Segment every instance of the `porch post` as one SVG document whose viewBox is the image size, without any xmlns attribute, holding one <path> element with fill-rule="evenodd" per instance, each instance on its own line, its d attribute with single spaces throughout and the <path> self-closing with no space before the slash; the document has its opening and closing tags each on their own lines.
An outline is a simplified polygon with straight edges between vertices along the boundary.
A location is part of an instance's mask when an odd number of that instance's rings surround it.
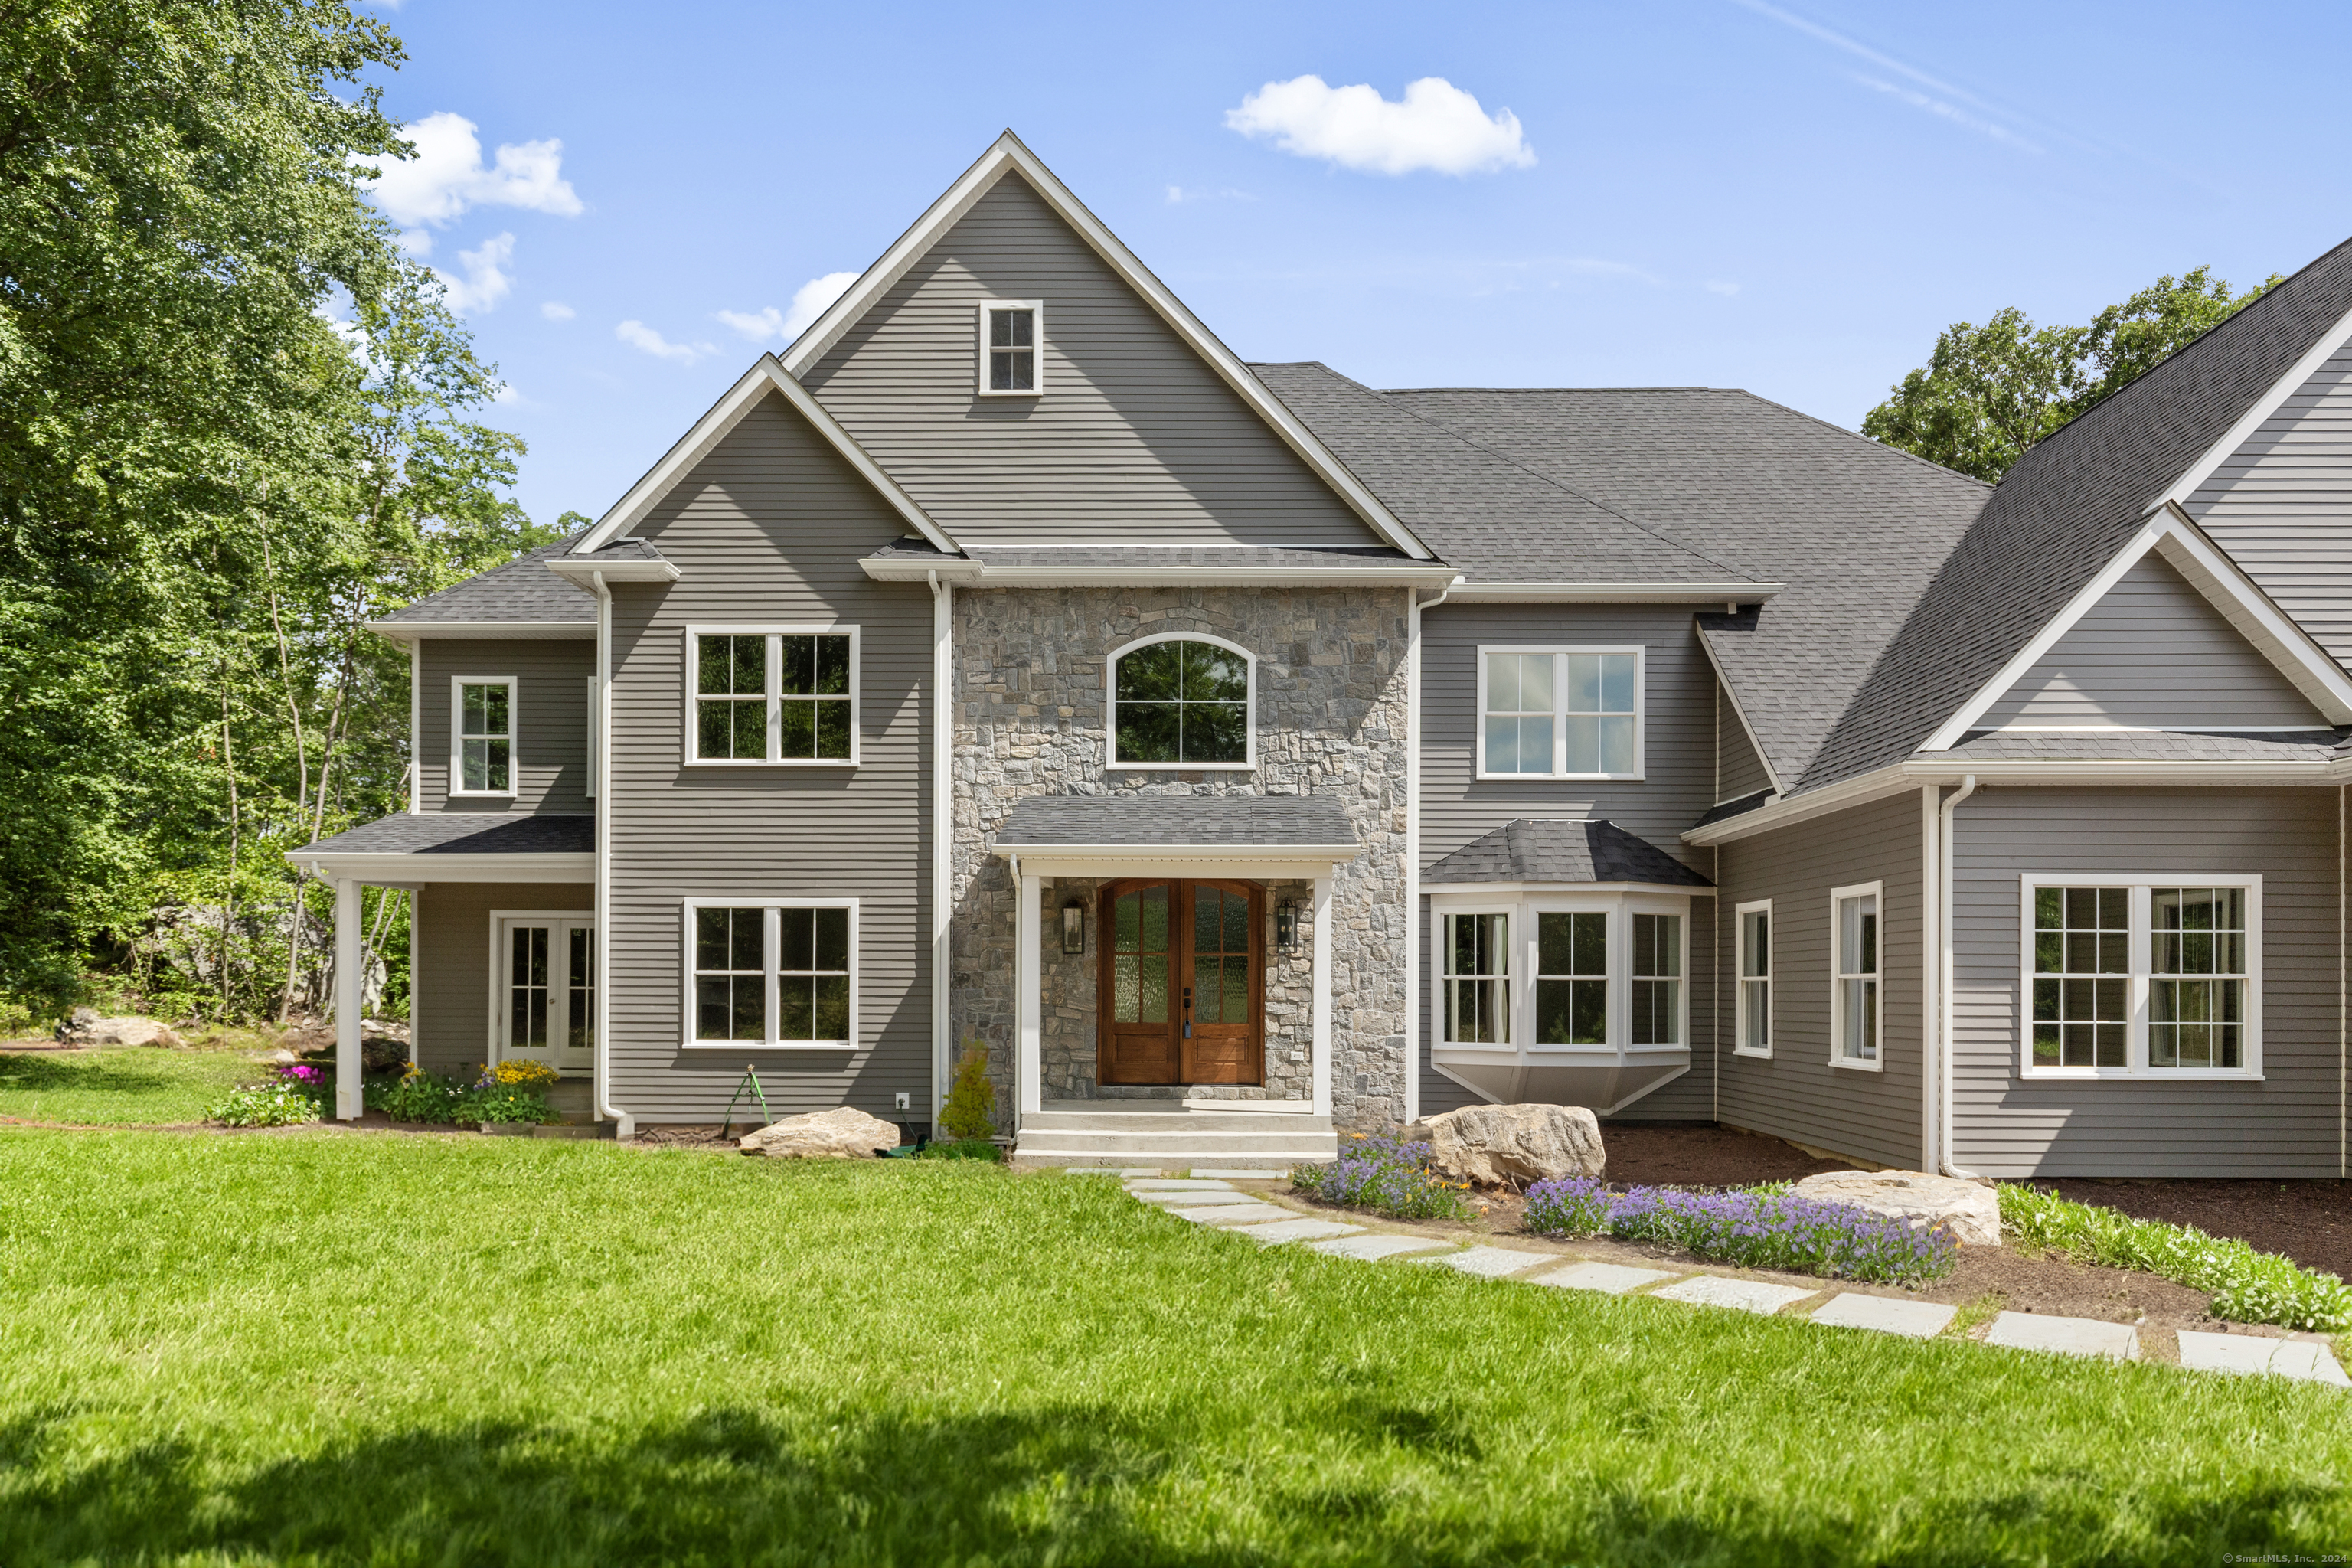
<svg viewBox="0 0 2352 1568">
<path fill-rule="evenodd" d="M 1024 1117 L 1042 1111 L 1042 889 L 1039 876 L 1020 874 L 1016 864 L 1019 889 L 1016 941 L 1017 1016 L 1018 1037 L 1016 1073 L 1020 1114 Z"/>
<path fill-rule="evenodd" d="M 1314 879 L 1312 909 L 1311 1001 L 1313 1114 L 1324 1116 L 1331 1115 L 1331 919 L 1333 879 L 1328 873 Z"/>
<path fill-rule="evenodd" d="M 335 952 L 333 1008 L 336 1030 L 336 1115 L 339 1120 L 355 1120 L 362 1114 L 362 1012 L 363 1005 L 362 885 L 356 879 L 338 879 L 335 883 Z"/>
</svg>

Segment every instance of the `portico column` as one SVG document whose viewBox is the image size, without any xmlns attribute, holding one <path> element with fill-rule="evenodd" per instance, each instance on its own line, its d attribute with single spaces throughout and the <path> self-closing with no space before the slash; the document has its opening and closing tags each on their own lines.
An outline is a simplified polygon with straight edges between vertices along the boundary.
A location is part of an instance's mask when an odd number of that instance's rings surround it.
<svg viewBox="0 0 2352 1568">
<path fill-rule="evenodd" d="M 1018 1031 L 1016 1074 L 1020 1113 L 1024 1116 L 1042 1111 L 1042 878 L 1019 874 L 1016 862 L 1019 892 L 1016 939 L 1017 1027 Z"/>
<path fill-rule="evenodd" d="M 357 879 L 340 879 L 335 881 L 335 952 L 333 1008 L 336 1030 L 336 1117 L 341 1120 L 355 1120 L 362 1114 L 362 1012 L 363 1004 L 362 885 Z"/>
<path fill-rule="evenodd" d="M 1330 1021 L 1331 1006 L 1331 919 L 1333 878 L 1327 874 L 1313 880 L 1311 972 L 1312 1088 L 1314 1114 L 1327 1116 L 1331 1113 L 1332 1048 Z"/>
</svg>

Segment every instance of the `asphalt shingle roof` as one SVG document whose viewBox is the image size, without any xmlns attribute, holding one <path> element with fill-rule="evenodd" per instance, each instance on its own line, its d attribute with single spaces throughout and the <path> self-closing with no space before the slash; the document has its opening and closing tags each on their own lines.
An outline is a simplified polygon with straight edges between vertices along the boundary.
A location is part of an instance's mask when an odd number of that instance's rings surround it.
<svg viewBox="0 0 2352 1568">
<path fill-rule="evenodd" d="M 999 847 L 1190 845 L 1264 847 L 1355 845 L 1359 841 L 1343 805 L 1323 795 L 1213 795 L 1030 796 L 1016 803 L 995 839 Z"/>
<path fill-rule="evenodd" d="M 597 602 L 592 593 L 574 586 L 547 569 L 548 560 L 567 553 L 582 535 L 577 534 L 529 552 L 515 561 L 465 580 L 380 618 L 383 624 L 482 623 L 499 622 L 595 624 Z"/>
<path fill-rule="evenodd" d="M 489 854 L 583 854 L 594 852 L 594 816 L 587 815 L 534 815 L 424 813 L 389 816 L 320 840 L 292 853 L 456 855 Z"/>
<path fill-rule="evenodd" d="M 1603 819 L 1517 819 L 1492 831 L 1436 861 L 1423 874 L 1423 884 L 1538 882 L 1549 883 L 1633 882 L 1711 888 L 1711 882 L 1645 840 Z"/>
<path fill-rule="evenodd" d="M 1948 750 L 1916 753 L 1921 761 L 1948 761 L 1955 763 L 1995 760 L 2110 760 L 2181 762 L 2285 761 L 2324 763 L 2336 758 L 2344 741 L 2336 731 L 2321 730 L 2307 731 L 2246 733 L 2201 733 L 2120 731 L 2110 732 L 1986 731 L 1973 734 Z"/>
</svg>

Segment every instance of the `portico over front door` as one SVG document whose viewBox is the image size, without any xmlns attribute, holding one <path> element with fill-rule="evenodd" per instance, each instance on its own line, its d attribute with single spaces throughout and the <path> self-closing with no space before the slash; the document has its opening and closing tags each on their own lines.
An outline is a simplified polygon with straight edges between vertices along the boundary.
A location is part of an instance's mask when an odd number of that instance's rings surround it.
<svg viewBox="0 0 2352 1568">
<path fill-rule="evenodd" d="M 1254 1084 L 1263 1083 L 1263 889 L 1252 883 L 1217 880 L 1160 879 L 1115 881 L 1103 888 L 1097 919 L 1101 969 L 1098 985 L 1097 1081 L 1114 1085 Z"/>
</svg>

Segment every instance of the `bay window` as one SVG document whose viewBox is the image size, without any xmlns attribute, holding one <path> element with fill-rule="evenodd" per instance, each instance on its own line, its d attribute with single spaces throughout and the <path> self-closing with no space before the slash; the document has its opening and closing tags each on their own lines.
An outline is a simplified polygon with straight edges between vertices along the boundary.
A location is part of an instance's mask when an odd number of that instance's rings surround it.
<svg viewBox="0 0 2352 1568">
<path fill-rule="evenodd" d="M 1490 1064 L 1497 1049 L 1534 1061 L 1687 1047 L 1688 900 L 1647 890 L 1603 888 L 1590 894 L 1510 889 L 1504 903 L 1471 893 L 1434 895 L 1432 933 L 1437 994 L 1433 1009 L 1440 1061 L 1448 1048 L 1460 1048 Z"/>
</svg>

